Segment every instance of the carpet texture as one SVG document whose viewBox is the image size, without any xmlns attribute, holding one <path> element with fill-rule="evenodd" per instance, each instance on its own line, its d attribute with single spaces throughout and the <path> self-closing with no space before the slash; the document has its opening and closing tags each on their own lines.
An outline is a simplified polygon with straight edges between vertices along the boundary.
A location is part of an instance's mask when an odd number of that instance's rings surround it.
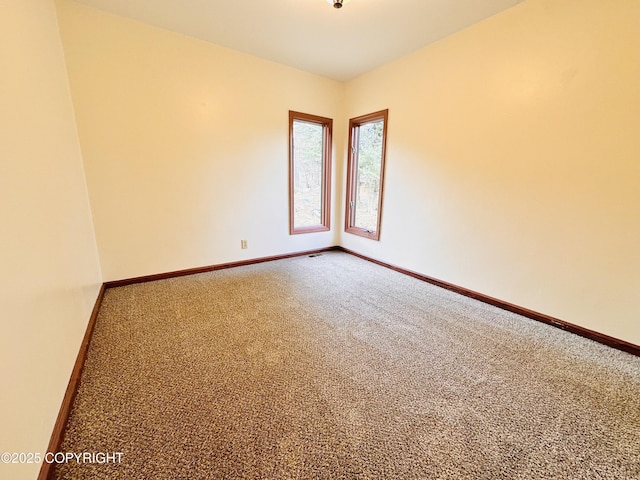
<svg viewBox="0 0 640 480">
<path fill-rule="evenodd" d="M 355 478 L 450 479 L 640 479 L 640 358 L 436 287 L 344 253 L 330 252 L 314 257 L 301 257 L 106 290 L 77 395 L 65 433 L 62 451 L 123 452 L 121 464 L 62 464 L 55 468 L 55 479 L 350 479 Z"/>
</svg>

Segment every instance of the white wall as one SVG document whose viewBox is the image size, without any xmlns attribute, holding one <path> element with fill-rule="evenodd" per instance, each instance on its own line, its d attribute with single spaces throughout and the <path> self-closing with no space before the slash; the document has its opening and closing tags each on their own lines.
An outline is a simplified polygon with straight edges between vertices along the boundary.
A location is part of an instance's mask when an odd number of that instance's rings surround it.
<svg viewBox="0 0 640 480">
<path fill-rule="evenodd" d="M 191 38 L 66 1 L 58 2 L 60 22 L 94 218 L 97 238 L 105 281 L 335 245 L 337 234 L 335 217 L 330 232 L 290 236 L 288 229 L 288 113 L 289 109 L 334 118 L 337 144 L 341 148 L 343 84 Z M 249 249 L 240 250 L 240 239 L 248 239 Z"/>
<path fill-rule="evenodd" d="M 0 329 L 0 452 L 45 452 L 71 372 L 101 281 L 101 276 L 64 62 L 54 4 L 48 0 L 8 0 L 0 3 Z M 14 480 L 36 477 L 40 464 L 14 465 L 0 463 L 0 477 Z"/>
<path fill-rule="evenodd" d="M 389 107 L 387 175 L 380 243 L 342 233 L 340 242 L 347 248 L 640 345 L 640 216 L 640 56 L 640 3 L 635 0 L 530 0 L 433 45 L 348 83 L 346 93 L 348 118 Z"/>
</svg>

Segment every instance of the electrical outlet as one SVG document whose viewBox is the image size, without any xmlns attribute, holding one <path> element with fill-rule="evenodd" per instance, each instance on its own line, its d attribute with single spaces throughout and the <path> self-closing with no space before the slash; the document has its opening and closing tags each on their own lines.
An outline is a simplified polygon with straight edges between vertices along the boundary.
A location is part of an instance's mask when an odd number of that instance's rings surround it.
<svg viewBox="0 0 640 480">
<path fill-rule="evenodd" d="M 248 244 L 247 240 L 241 240 L 241 249 L 246 249 L 248 248 Z"/>
</svg>

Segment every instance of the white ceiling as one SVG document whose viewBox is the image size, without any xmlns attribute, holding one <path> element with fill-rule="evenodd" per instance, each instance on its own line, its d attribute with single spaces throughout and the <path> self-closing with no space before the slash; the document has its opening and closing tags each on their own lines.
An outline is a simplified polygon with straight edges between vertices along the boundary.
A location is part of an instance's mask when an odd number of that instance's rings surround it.
<svg viewBox="0 0 640 480">
<path fill-rule="evenodd" d="M 451 34 L 523 1 L 519 0 L 352 0 L 341 9 L 335 9 L 324 0 L 75 0 L 80 3 L 214 43 L 341 81 L 348 80 Z"/>
</svg>

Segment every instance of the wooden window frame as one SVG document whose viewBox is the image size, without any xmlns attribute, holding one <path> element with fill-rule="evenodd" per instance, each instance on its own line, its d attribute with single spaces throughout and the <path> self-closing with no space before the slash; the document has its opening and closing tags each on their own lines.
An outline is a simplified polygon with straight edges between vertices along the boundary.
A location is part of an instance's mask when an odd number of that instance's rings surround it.
<svg viewBox="0 0 640 480">
<path fill-rule="evenodd" d="M 383 198 L 386 155 L 387 128 L 388 120 L 388 109 L 383 110 L 350 119 L 349 124 L 348 160 L 347 171 L 346 194 L 345 223 L 345 232 L 357 235 L 374 240 L 379 241 L 380 237 Z M 352 207 L 355 205 L 357 189 L 355 183 L 357 178 L 358 156 L 354 143 L 357 139 L 357 130 L 361 125 L 378 120 L 383 120 L 383 125 L 382 148 L 380 178 L 377 218 L 377 226 L 376 231 L 370 231 L 360 227 L 355 226 L 355 209 Z"/>
<path fill-rule="evenodd" d="M 332 137 L 333 119 L 325 117 L 293 111 L 289 111 L 289 227 L 290 235 L 329 231 L 330 227 L 331 189 L 332 147 Z M 296 120 L 323 125 L 322 183 L 321 214 L 321 223 L 317 225 L 301 227 L 295 227 L 294 220 L 294 164 L 293 125 Z"/>
</svg>

